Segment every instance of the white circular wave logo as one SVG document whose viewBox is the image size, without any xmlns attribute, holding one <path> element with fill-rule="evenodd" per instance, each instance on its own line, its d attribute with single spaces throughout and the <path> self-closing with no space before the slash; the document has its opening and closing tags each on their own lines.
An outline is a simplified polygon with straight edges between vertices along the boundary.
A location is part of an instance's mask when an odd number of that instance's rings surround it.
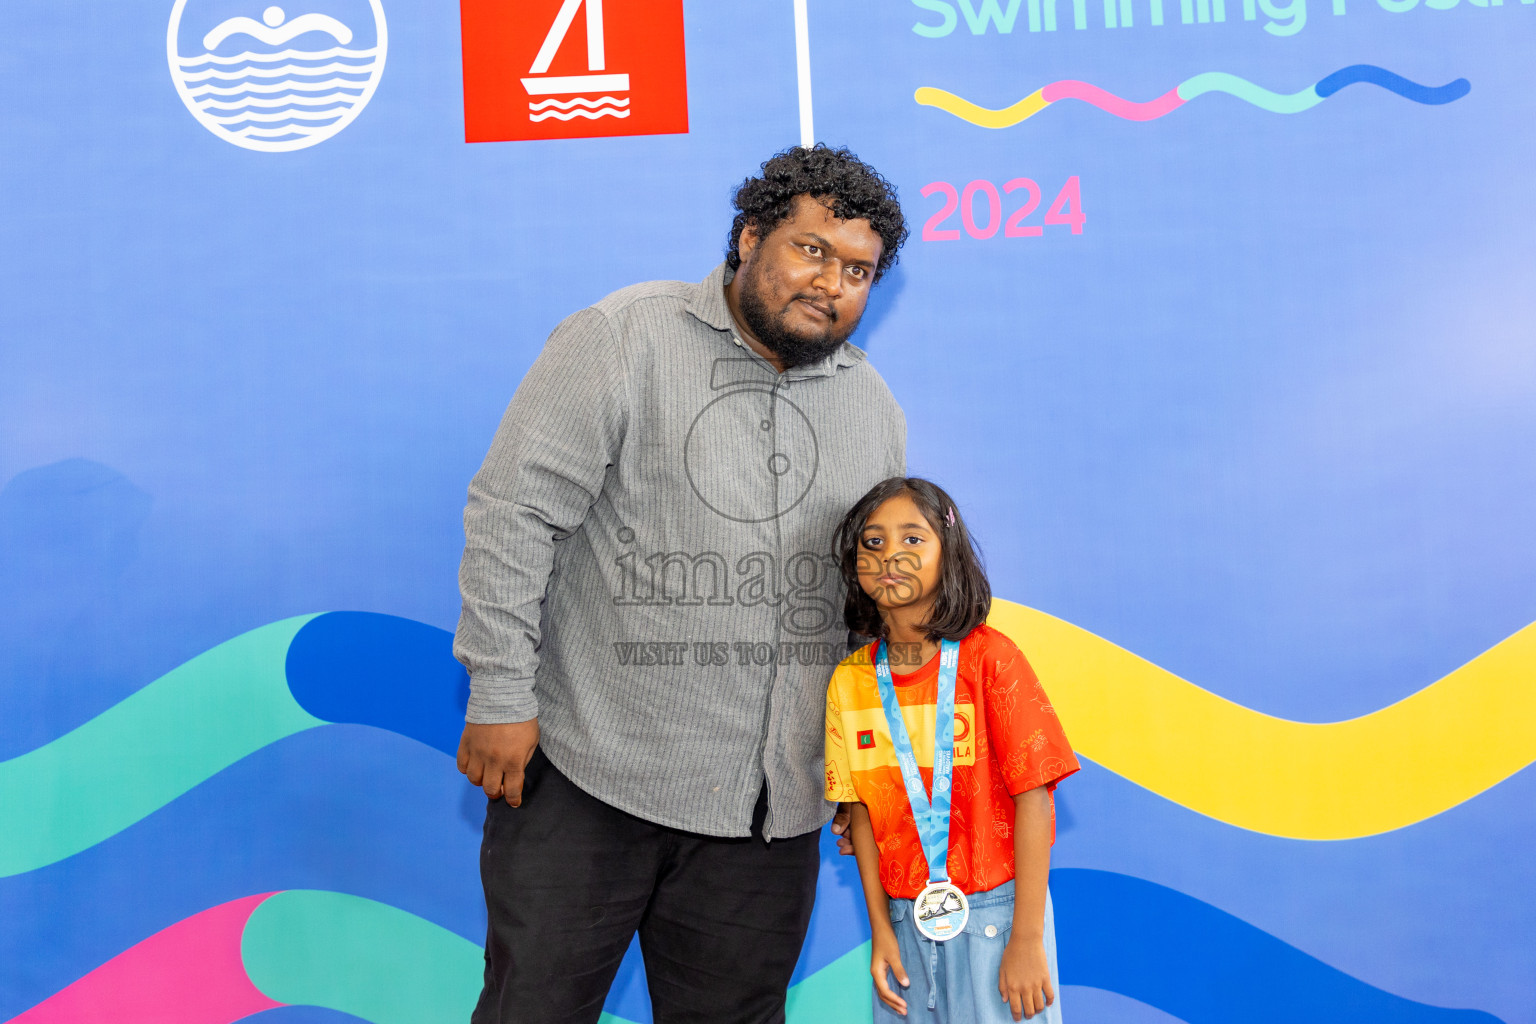
<svg viewBox="0 0 1536 1024">
<path fill-rule="evenodd" d="M 204 127 L 226 141 L 248 149 L 269 152 L 293 151 L 324 142 L 351 123 L 372 98 L 384 68 L 387 46 L 386 22 L 379 0 L 321 0 L 320 9 L 292 15 L 277 5 L 236 14 L 232 9 L 245 5 L 229 0 L 175 0 L 167 34 L 167 53 L 172 78 L 183 103 Z"/>
</svg>

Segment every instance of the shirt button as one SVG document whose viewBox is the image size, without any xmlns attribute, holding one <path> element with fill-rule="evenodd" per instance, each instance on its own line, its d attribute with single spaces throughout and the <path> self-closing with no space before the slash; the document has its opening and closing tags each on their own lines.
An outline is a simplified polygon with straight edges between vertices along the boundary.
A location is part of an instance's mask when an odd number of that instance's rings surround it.
<svg viewBox="0 0 1536 1024">
<path fill-rule="evenodd" d="M 984 930 L 985 937 L 991 938 L 996 936 L 998 930 L 995 925 L 987 925 Z"/>
</svg>

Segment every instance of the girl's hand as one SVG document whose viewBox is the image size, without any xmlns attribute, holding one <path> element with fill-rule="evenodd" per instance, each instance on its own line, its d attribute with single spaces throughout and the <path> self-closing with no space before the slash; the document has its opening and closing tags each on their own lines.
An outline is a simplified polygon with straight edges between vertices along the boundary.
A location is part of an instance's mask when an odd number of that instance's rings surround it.
<svg viewBox="0 0 1536 1024">
<path fill-rule="evenodd" d="M 910 986 L 910 980 L 901 963 L 897 940 L 893 932 L 888 927 L 883 934 L 875 934 L 872 939 L 872 953 L 871 972 L 876 993 L 881 1000 L 898 1014 L 905 1016 L 907 1011 L 906 1001 L 890 986 L 887 973 L 893 974 L 902 987 Z"/>
<path fill-rule="evenodd" d="M 1003 953 L 999 979 L 999 992 L 1004 1001 L 1009 1003 L 1014 1021 L 1018 1021 L 1044 1011 L 1054 1000 L 1055 994 L 1051 984 L 1047 959 L 1042 938 L 1011 937 Z"/>
</svg>

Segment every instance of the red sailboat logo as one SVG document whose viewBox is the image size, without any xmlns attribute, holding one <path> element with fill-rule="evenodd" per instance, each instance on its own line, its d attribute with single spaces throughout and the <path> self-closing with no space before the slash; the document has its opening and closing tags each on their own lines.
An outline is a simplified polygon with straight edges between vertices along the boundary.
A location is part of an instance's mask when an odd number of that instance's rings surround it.
<svg viewBox="0 0 1536 1024">
<path fill-rule="evenodd" d="M 554 118 L 565 121 L 579 117 L 591 120 L 606 116 L 628 118 L 630 78 L 627 73 L 607 73 L 602 0 L 565 0 L 522 83 L 531 98 L 528 107 L 531 122 Z M 587 42 L 587 75 L 549 75 L 548 71 L 578 12 L 584 6 Z"/>
<path fill-rule="evenodd" d="M 462 0 L 466 131 L 468 142 L 687 132 L 686 74 L 681 0 L 533 0 L 513 5 L 500 0 Z M 510 73 L 526 67 L 526 74 Z"/>
</svg>

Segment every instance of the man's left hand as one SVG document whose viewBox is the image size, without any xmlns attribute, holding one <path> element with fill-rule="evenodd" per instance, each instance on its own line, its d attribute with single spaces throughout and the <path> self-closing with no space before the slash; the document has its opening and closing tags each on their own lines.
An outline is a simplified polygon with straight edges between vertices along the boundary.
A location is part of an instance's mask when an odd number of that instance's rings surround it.
<svg viewBox="0 0 1536 1024">
<path fill-rule="evenodd" d="M 837 843 L 840 854 L 846 856 L 852 855 L 854 851 L 851 839 L 848 833 L 850 822 L 850 809 L 848 803 L 840 802 L 831 824 L 831 830 L 838 838 Z"/>
</svg>

